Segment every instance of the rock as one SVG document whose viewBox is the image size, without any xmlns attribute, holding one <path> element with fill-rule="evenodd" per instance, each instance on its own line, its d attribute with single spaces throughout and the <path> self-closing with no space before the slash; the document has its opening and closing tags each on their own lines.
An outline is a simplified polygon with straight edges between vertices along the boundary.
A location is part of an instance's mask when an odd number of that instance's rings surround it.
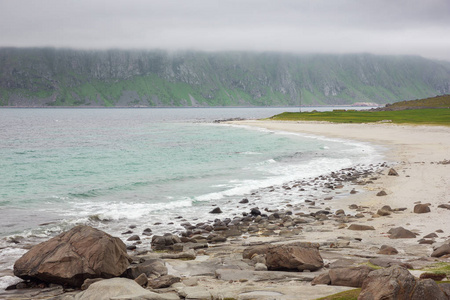
<svg viewBox="0 0 450 300">
<path fill-rule="evenodd" d="M 375 230 L 373 226 L 364 225 L 358 224 L 352 224 L 347 228 L 350 230 L 362 231 L 367 230 Z"/>
<path fill-rule="evenodd" d="M 393 211 L 391 207 L 389 205 L 385 205 L 380 209 L 383 210 L 390 212 Z"/>
<path fill-rule="evenodd" d="M 249 203 L 249 200 L 246 198 L 243 199 L 239 201 L 240 204 L 244 204 Z"/>
<path fill-rule="evenodd" d="M 389 255 L 393 255 L 398 254 L 398 251 L 393 247 L 385 245 L 382 245 L 378 254 Z"/>
<path fill-rule="evenodd" d="M 140 239 L 141 238 L 137 235 L 133 235 L 131 236 L 126 240 L 129 241 L 139 241 Z"/>
<path fill-rule="evenodd" d="M 431 257 L 440 257 L 445 255 L 450 254 L 450 244 L 444 244 L 436 249 L 432 252 Z"/>
<path fill-rule="evenodd" d="M 92 284 L 99 281 L 104 280 L 103 278 L 95 278 L 91 279 L 89 278 L 85 280 L 81 286 L 81 290 L 85 290 Z"/>
<path fill-rule="evenodd" d="M 113 279 L 104 280 L 94 283 L 86 290 L 76 295 L 76 300 L 108 300 L 113 299 L 117 300 L 134 299 L 143 299 L 166 300 L 174 300 L 180 298 L 174 294 L 158 294 L 145 289 L 133 280 L 122 278 L 111 278 Z"/>
<path fill-rule="evenodd" d="M 449 209 L 450 211 L 450 204 L 441 204 L 437 207 L 440 208 Z"/>
<path fill-rule="evenodd" d="M 262 263 L 256 263 L 255 266 L 255 271 L 267 271 L 268 269 L 266 265 Z"/>
<path fill-rule="evenodd" d="M 165 288 L 169 287 L 173 284 L 181 281 L 181 278 L 179 277 L 174 276 L 170 275 L 165 275 L 148 281 L 148 287 L 155 289 Z"/>
<path fill-rule="evenodd" d="M 378 257 L 380 258 L 373 258 L 369 260 L 370 263 L 374 265 L 386 268 L 396 265 L 402 266 L 402 267 L 410 269 L 413 269 L 413 266 L 411 264 L 397 260 L 384 258 Z"/>
<path fill-rule="evenodd" d="M 404 300 L 411 299 L 410 296 L 412 293 L 416 284 L 416 280 L 412 274 L 405 268 L 398 266 L 393 266 L 386 269 L 381 269 L 370 272 L 366 279 L 364 280 L 358 300 L 389 299 Z"/>
<path fill-rule="evenodd" d="M 331 284 L 331 280 L 329 275 L 327 272 L 316 277 L 312 280 L 311 285 L 315 285 L 320 284 L 327 285 Z"/>
<path fill-rule="evenodd" d="M 214 214 L 218 214 L 222 213 L 222 210 L 218 207 L 215 208 L 208 213 Z"/>
<path fill-rule="evenodd" d="M 49 240 L 33 247 L 14 264 L 14 275 L 24 279 L 37 279 L 46 282 L 79 287 L 83 284 L 84 280 L 88 278 L 109 278 L 121 275 L 127 268 L 131 260 L 127 253 L 125 244 L 118 238 L 112 236 L 104 232 L 89 226 L 80 225 Z"/>
<path fill-rule="evenodd" d="M 131 279 L 135 279 L 142 274 L 144 274 L 149 278 L 153 278 L 162 276 L 167 275 L 168 271 L 167 267 L 165 266 L 165 262 L 161 259 L 150 259 L 138 264 L 132 265 L 123 273 L 124 277 Z"/>
<path fill-rule="evenodd" d="M 261 214 L 260 210 L 256 208 L 252 208 L 250 214 L 253 216 L 260 216 Z"/>
<path fill-rule="evenodd" d="M 268 270 L 292 270 L 300 271 L 307 270 L 314 271 L 319 269 L 323 267 L 323 260 L 319 253 L 318 249 L 310 247 L 309 248 L 293 245 L 277 245 L 269 248 L 266 253 L 266 263 Z"/>
<path fill-rule="evenodd" d="M 181 241 L 179 237 L 175 235 L 169 234 L 167 234 L 163 236 L 154 235 L 152 238 L 152 242 L 151 243 L 152 249 L 157 250 L 173 250 L 175 244 L 180 243 L 181 243 Z"/>
<path fill-rule="evenodd" d="M 335 215 L 345 215 L 345 211 L 342 209 L 338 209 L 335 213 Z"/>
<path fill-rule="evenodd" d="M 148 283 L 148 279 L 146 275 L 143 273 L 141 274 L 136 278 L 133 280 L 141 286 L 146 287 Z"/>
<path fill-rule="evenodd" d="M 339 268 L 331 269 L 328 274 L 330 278 L 331 285 L 342 286 L 357 287 L 361 287 L 364 281 L 370 272 L 375 270 L 367 266 L 357 266 L 359 267 L 343 268 Z"/>
<path fill-rule="evenodd" d="M 388 173 L 388 176 L 399 176 L 398 172 L 396 170 L 392 168 L 391 168 Z"/>
<path fill-rule="evenodd" d="M 446 295 L 445 295 L 443 291 L 441 291 L 439 287 L 435 281 L 431 279 L 425 279 L 417 282 L 412 297 L 409 299 L 414 300 L 432 299 L 435 300 L 446 300 L 448 299 Z"/>
<path fill-rule="evenodd" d="M 423 237 L 424 238 L 435 238 L 439 236 L 437 234 L 433 232 L 434 233 L 431 233 Z"/>
<path fill-rule="evenodd" d="M 416 236 L 416 234 L 402 227 L 395 227 L 397 228 L 392 228 L 387 232 L 391 235 L 388 237 L 392 239 L 407 238 L 415 238 Z"/>
<path fill-rule="evenodd" d="M 379 192 L 375 195 L 378 196 L 385 196 L 388 194 L 383 190 Z"/>
<path fill-rule="evenodd" d="M 378 215 L 381 216 L 386 216 L 391 215 L 391 212 L 387 210 L 379 209 L 377 212 Z"/>
<path fill-rule="evenodd" d="M 414 207 L 414 213 L 418 213 L 419 214 L 423 213 L 427 213 L 431 211 L 429 207 L 429 204 L 416 204 Z"/>
<path fill-rule="evenodd" d="M 439 284 L 439 287 L 444 293 L 447 297 L 447 299 L 450 299 L 450 283 L 443 283 Z"/>
</svg>

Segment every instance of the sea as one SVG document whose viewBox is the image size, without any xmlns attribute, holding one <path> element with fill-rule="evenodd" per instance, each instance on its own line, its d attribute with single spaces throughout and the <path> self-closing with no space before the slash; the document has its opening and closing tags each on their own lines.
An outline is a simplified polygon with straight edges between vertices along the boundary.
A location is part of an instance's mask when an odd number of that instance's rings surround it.
<svg viewBox="0 0 450 300">
<path fill-rule="evenodd" d="M 285 111 L 299 111 L 294 107 L 254 108 L 127 108 L 93 109 L 62 108 L 40 109 L 16 108 L 0 109 L 0 289 L 18 280 L 10 275 L 14 261 L 24 253 L 23 244 L 29 241 L 40 242 L 79 224 L 88 224 L 125 239 L 122 233 L 131 227 L 139 235 L 147 227 L 155 234 L 182 231 L 181 223 L 187 221 L 192 223 L 242 215 L 243 208 L 237 204 L 240 200 L 260 191 L 258 198 L 253 200 L 258 207 L 278 207 L 288 196 L 277 193 L 264 192 L 267 187 L 280 186 L 289 182 L 310 178 L 356 165 L 369 165 L 383 160 L 382 150 L 368 143 L 295 133 L 283 132 L 213 122 L 231 118 L 243 118 L 247 119 L 266 118 Z M 331 111 L 334 107 L 308 107 L 301 110 Z M 223 212 L 219 217 L 209 213 L 214 207 L 220 207 Z M 288 201 L 300 203 L 304 197 L 293 195 Z"/>
</svg>

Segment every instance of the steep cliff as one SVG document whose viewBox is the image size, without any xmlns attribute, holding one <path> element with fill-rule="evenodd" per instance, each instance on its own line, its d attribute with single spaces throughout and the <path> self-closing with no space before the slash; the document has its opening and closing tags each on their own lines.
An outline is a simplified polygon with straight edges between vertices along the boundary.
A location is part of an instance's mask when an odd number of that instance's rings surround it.
<svg viewBox="0 0 450 300">
<path fill-rule="evenodd" d="M 450 63 L 409 56 L 379 56 L 367 54 L 331 55 L 302 55 L 275 53 L 226 52 L 216 53 L 194 52 L 138 51 L 115 50 L 99 51 L 61 49 L 2 48 L 0 52 L 0 105 L 5 106 L 187 106 L 298 105 L 301 100 L 303 105 L 320 104 L 351 104 L 357 102 L 369 102 L 386 103 L 450 93 Z"/>
</svg>

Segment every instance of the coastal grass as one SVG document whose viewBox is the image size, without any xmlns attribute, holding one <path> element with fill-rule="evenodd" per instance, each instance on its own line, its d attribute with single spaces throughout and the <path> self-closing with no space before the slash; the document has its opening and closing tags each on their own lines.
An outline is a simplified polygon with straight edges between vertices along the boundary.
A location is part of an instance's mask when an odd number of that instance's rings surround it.
<svg viewBox="0 0 450 300">
<path fill-rule="evenodd" d="M 445 273 L 449 278 L 450 274 L 450 263 L 443 262 L 439 262 L 434 264 L 421 269 L 421 270 L 433 273 Z"/>
<path fill-rule="evenodd" d="M 315 111 L 311 112 L 287 112 L 273 116 L 269 119 L 275 120 L 290 121 L 322 121 L 338 123 L 362 123 L 385 122 L 390 122 L 400 124 L 433 125 L 437 125 L 450 126 L 450 109 L 446 108 L 439 109 L 416 109 L 392 111 L 367 111 L 345 110 L 336 110 L 328 112 L 319 112 Z"/>
<path fill-rule="evenodd" d="M 357 300 L 358 297 L 361 291 L 361 288 L 356 288 L 358 289 L 354 289 L 338 293 L 324 297 L 316 299 L 317 300 Z"/>
</svg>

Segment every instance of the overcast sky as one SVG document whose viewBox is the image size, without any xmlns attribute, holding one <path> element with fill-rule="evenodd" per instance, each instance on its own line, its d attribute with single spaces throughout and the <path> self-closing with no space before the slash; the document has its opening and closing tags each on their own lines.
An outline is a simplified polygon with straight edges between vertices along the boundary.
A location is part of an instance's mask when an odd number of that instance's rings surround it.
<svg viewBox="0 0 450 300">
<path fill-rule="evenodd" d="M 410 54 L 450 61 L 450 0 L 221 0 L 11 0 L 0 0 L 0 46 L 33 47 L 51 46 L 90 49 L 122 48 L 127 49 L 151 49 L 220 51 L 231 50 L 281 51 L 305 53 L 353 53 L 366 52 L 378 54 Z"/>
</svg>

